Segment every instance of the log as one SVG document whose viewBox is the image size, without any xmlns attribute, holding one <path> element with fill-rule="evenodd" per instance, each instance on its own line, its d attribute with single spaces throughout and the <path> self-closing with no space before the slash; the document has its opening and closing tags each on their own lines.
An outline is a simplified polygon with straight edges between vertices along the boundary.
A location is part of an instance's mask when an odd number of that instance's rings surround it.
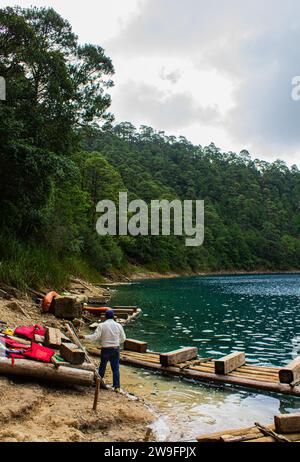
<svg viewBox="0 0 300 462">
<path fill-rule="evenodd" d="M 88 297 L 87 303 L 93 305 L 101 305 L 106 304 L 107 300 L 107 297 L 103 297 L 105 296 L 101 297 Z"/>
<path fill-rule="evenodd" d="M 274 443 L 278 442 L 276 439 L 270 436 L 268 437 L 262 437 L 258 439 L 254 440 L 247 440 L 246 443 Z M 291 434 L 287 435 L 290 443 L 296 442 L 300 442 L 300 433 L 296 434 Z"/>
<path fill-rule="evenodd" d="M 284 436 L 276 433 L 275 430 L 268 428 L 263 425 L 259 423 L 255 423 L 255 425 L 265 437 L 272 437 L 277 442 L 284 442 L 288 443 L 292 441 L 289 440 Z"/>
<path fill-rule="evenodd" d="M 116 313 L 116 318 L 118 319 L 127 321 L 131 315 L 127 313 L 123 312 L 125 313 Z"/>
<path fill-rule="evenodd" d="M 54 361 L 52 362 L 55 363 L 56 367 L 66 367 L 89 371 L 95 372 L 96 368 L 96 366 L 92 364 L 86 362 L 80 365 L 74 365 L 70 363 L 66 362 Z"/>
<path fill-rule="evenodd" d="M 165 367 L 178 364 L 184 362 L 191 360 L 196 359 L 198 355 L 198 348 L 185 348 L 164 354 L 160 354 L 160 364 Z"/>
<path fill-rule="evenodd" d="M 126 350 L 141 353 L 146 353 L 148 348 L 148 344 L 145 342 L 141 342 L 136 340 L 128 339 L 127 339 L 124 344 L 124 350 Z"/>
<path fill-rule="evenodd" d="M 61 339 L 62 343 L 72 343 L 72 342 L 65 334 L 61 332 Z"/>
<path fill-rule="evenodd" d="M 102 378 L 97 370 L 96 369 L 94 373 L 95 383 L 95 391 L 93 405 L 93 410 L 96 411 L 97 409 L 98 401 L 100 386 L 102 383 L 106 388 L 106 385 Z M 82 344 L 76 333 L 69 324 L 66 324 L 66 327 L 71 337 L 77 346 L 83 350 L 85 355 L 85 358 L 88 363 L 93 364 L 85 348 Z"/>
<path fill-rule="evenodd" d="M 235 370 L 244 365 L 245 365 L 245 353 L 240 353 L 236 352 L 238 353 L 233 353 L 219 360 L 215 361 L 215 372 L 216 374 L 225 375 Z"/>
<path fill-rule="evenodd" d="M 43 336 L 41 336 L 37 334 L 36 335 L 35 333 L 34 338 L 35 343 L 39 343 L 44 344 L 45 342 L 45 337 Z"/>
<path fill-rule="evenodd" d="M 226 439 L 226 442 L 230 442 L 231 437 L 233 439 L 243 438 L 247 437 L 247 439 L 253 438 L 254 439 L 258 437 L 262 437 L 261 433 L 257 427 L 247 427 L 249 428 L 240 429 L 226 430 L 211 434 L 207 434 L 199 436 L 196 438 L 198 442 L 202 443 L 209 442 L 220 442 Z M 275 428 L 271 425 L 266 428 Z"/>
<path fill-rule="evenodd" d="M 237 436 L 225 435 L 221 437 L 220 436 L 220 441 L 226 443 L 237 443 L 248 442 L 246 441 L 251 440 L 253 441 L 262 437 L 262 434 L 260 433 L 256 434 L 255 433 L 251 434 L 246 434 L 242 436 Z"/>
<path fill-rule="evenodd" d="M 5 291 L 1 289 L 0 290 L 0 298 L 5 298 L 3 299 L 9 300 L 13 297 Z"/>
<path fill-rule="evenodd" d="M 116 311 L 130 311 L 137 312 L 138 308 L 139 307 L 133 306 L 115 306 L 113 309 Z"/>
<path fill-rule="evenodd" d="M 68 362 L 74 365 L 79 365 L 84 363 L 85 359 L 85 352 L 76 345 L 67 343 L 69 344 L 62 343 L 60 349 L 60 355 Z"/>
<path fill-rule="evenodd" d="M 274 417 L 276 432 L 282 434 L 300 433 L 300 413 L 296 413 L 298 414 L 283 415 L 279 415 Z"/>
<path fill-rule="evenodd" d="M 59 296 L 54 299 L 54 313 L 56 317 L 65 319 L 72 320 L 76 318 L 80 318 L 82 314 L 83 299 L 79 297 L 69 296 L 63 297 Z"/>
<path fill-rule="evenodd" d="M 287 366 L 279 371 L 279 378 L 281 383 L 290 384 L 294 382 L 300 381 L 300 357 L 299 357 Z"/>
<path fill-rule="evenodd" d="M 149 361 L 144 357 L 141 359 L 130 357 L 126 357 L 126 354 L 121 354 L 121 363 L 130 365 L 141 368 L 164 373 L 170 375 L 170 376 L 183 377 L 201 382 L 215 383 L 220 384 L 229 384 L 245 388 L 268 391 L 293 396 L 300 396 L 300 387 L 293 388 L 288 385 L 277 382 L 272 383 L 261 380 L 262 379 L 256 380 L 239 377 L 233 377 L 229 375 L 220 375 L 210 372 L 203 372 L 196 370 L 186 369 L 183 371 L 178 367 L 164 367 L 160 364 Z M 99 350 L 89 348 L 89 352 L 99 357 Z"/>
<path fill-rule="evenodd" d="M 9 336 L 6 337 L 15 342 L 17 342 L 23 345 L 27 346 L 31 346 L 31 342 L 22 338 L 14 336 L 7 335 Z"/>
<path fill-rule="evenodd" d="M 62 342 L 62 335 L 59 329 L 48 327 L 50 328 L 46 328 L 45 341 L 45 345 L 50 348 L 58 348 L 61 346 Z"/>
<path fill-rule="evenodd" d="M 0 374 L 5 375 L 11 375 L 29 377 L 63 383 L 65 384 L 74 385 L 91 386 L 94 382 L 94 373 L 90 371 L 80 370 L 74 368 L 64 367 L 55 368 L 55 366 L 51 364 L 46 364 L 28 360 L 16 359 L 15 358 L 13 366 L 11 360 L 6 358 L 0 357 Z"/>
</svg>

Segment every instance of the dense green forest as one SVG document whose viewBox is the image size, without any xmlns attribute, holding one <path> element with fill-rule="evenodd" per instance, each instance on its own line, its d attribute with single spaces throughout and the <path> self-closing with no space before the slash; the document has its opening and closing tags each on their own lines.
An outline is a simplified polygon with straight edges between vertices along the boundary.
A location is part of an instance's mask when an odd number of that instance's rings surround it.
<svg viewBox="0 0 300 462">
<path fill-rule="evenodd" d="M 289 168 L 281 161 L 270 163 L 252 159 L 247 151 L 237 154 L 231 152 L 223 153 L 213 144 L 207 147 L 195 146 L 183 137 L 176 138 L 142 125 L 138 130 L 128 122 L 116 124 L 109 110 L 110 104 L 109 88 L 113 85 L 114 68 L 111 60 L 100 46 L 80 45 L 69 23 L 51 9 L 17 8 L 0 9 L 0 75 L 6 79 L 8 100 L 0 102 L 0 170 L 1 174 L 0 195 L 0 280 L 20 287 L 63 286 L 71 274 L 96 279 L 102 274 L 131 272 L 134 266 L 162 272 L 169 271 L 185 272 L 245 270 L 283 270 L 300 269 L 300 172 L 296 166 Z M 156 199 L 174 199 L 205 200 L 205 242 L 202 247 L 190 248 L 185 246 L 183 237 L 129 237 L 100 237 L 96 232 L 96 205 L 99 200 L 112 199 L 117 203 L 119 191 L 127 191 L 130 199 L 139 198 L 149 202 Z"/>
</svg>

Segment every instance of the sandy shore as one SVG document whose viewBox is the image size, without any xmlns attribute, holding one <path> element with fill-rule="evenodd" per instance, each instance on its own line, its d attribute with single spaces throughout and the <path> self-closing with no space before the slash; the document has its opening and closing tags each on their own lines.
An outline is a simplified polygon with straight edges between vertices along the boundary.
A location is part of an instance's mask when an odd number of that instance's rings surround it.
<svg viewBox="0 0 300 462">
<path fill-rule="evenodd" d="M 63 388 L 54 384 L 38 383 L 37 381 L 0 376 L 0 422 L 1 426 L 0 435 L 0 441 L 9 442 L 65 441 L 70 442 L 95 441 L 109 442 L 128 441 L 144 441 L 148 438 L 154 438 L 149 432 L 149 426 L 155 418 L 142 399 L 133 396 L 119 395 L 111 391 L 105 391 L 101 390 L 97 412 L 92 411 L 94 388 Z M 41 323 L 53 326 L 60 327 L 62 322 L 50 314 L 42 314 L 40 308 L 28 297 L 14 298 L 10 300 L 0 299 L 0 320 L 5 322 L 11 327 Z M 106 379 L 110 384 L 111 376 L 109 369 Z M 126 380 L 123 376 L 123 387 L 126 388 Z"/>
</svg>

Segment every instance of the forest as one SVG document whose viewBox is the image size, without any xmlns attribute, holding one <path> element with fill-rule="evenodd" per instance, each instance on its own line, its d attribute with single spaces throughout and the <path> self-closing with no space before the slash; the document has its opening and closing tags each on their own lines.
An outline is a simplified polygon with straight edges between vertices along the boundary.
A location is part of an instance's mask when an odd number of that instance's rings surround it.
<svg viewBox="0 0 300 462">
<path fill-rule="evenodd" d="M 252 158 L 249 152 L 223 152 L 213 144 L 205 147 L 193 144 L 183 137 L 170 136 L 147 126 L 135 127 L 129 122 L 116 123 L 110 110 L 111 100 L 108 90 L 113 86 L 114 64 L 100 45 L 81 45 L 70 24 L 50 8 L 0 8 L 0 76 L 5 78 L 7 90 L 6 101 L 0 101 L 0 280 L 20 288 L 63 287 L 71 274 L 98 281 L 101 275 L 128 274 L 138 268 L 162 273 L 170 271 L 182 274 L 229 271 L 282 271 L 300 269 L 300 171 L 297 166 L 288 167 L 282 160 L 271 163 Z M 203 247 L 186 248 L 184 237 L 168 236 L 99 236 L 96 232 L 96 205 L 100 200 L 109 199 L 118 203 L 119 192 L 127 192 L 130 199 L 141 199 L 149 203 L 154 199 L 205 200 L 205 239 Z"/>
</svg>

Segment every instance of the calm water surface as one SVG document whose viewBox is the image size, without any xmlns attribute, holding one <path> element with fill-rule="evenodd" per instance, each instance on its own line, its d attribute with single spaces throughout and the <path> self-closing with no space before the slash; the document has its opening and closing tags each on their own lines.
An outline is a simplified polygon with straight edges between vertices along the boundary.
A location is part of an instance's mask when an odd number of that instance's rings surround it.
<svg viewBox="0 0 300 462">
<path fill-rule="evenodd" d="M 300 354 L 300 275 L 273 275 L 275 276 L 202 277 L 167 280 L 151 280 L 118 287 L 113 296 L 112 305 L 137 305 L 143 309 L 143 315 L 133 324 L 127 328 L 127 336 L 137 339 L 147 341 L 151 350 L 165 352 L 187 346 L 197 346 L 201 356 L 212 356 L 218 358 L 235 351 L 245 351 L 248 363 L 265 365 L 284 366 Z M 161 415 L 159 434 L 164 435 L 161 439 L 178 440 L 190 440 L 198 434 L 251 425 L 258 419 L 266 423 L 271 422 L 274 415 L 279 412 L 293 412 L 300 409 L 300 399 L 268 394 L 261 394 L 224 387 L 208 387 L 204 385 L 172 380 L 130 368 L 128 372 L 129 376 L 129 391 L 137 388 Z"/>
</svg>

